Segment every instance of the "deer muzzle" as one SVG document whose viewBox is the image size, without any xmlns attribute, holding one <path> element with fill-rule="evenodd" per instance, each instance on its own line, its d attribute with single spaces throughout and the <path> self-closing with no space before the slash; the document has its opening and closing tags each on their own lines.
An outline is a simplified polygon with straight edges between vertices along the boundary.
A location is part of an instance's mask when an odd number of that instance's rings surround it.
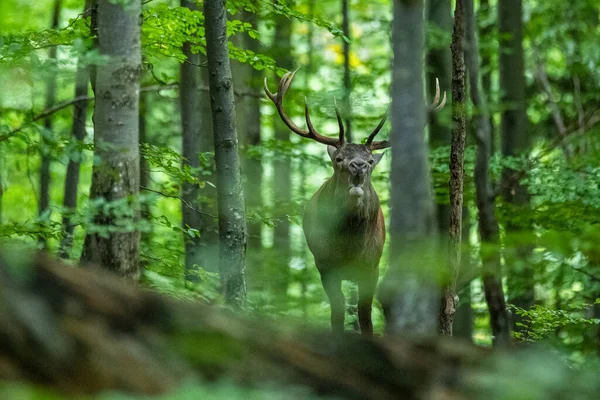
<svg viewBox="0 0 600 400">
<path fill-rule="evenodd" d="M 361 197 L 364 195 L 364 191 L 363 187 L 365 180 L 366 174 L 352 174 L 349 179 L 349 195 L 353 197 Z"/>
</svg>

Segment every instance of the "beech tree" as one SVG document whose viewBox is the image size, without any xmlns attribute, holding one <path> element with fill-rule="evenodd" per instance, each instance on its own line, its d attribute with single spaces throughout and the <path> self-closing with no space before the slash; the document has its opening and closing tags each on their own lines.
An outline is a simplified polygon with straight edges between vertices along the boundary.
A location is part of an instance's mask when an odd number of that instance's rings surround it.
<svg viewBox="0 0 600 400">
<path fill-rule="evenodd" d="M 427 146 L 423 132 L 426 119 L 422 74 L 423 68 L 423 1 L 394 0 L 393 34 L 392 38 L 394 58 L 392 70 L 392 102 L 391 109 L 392 137 L 391 203 L 390 240 L 390 267 L 380 289 L 380 296 L 386 316 L 386 329 L 390 332 L 407 332 L 433 335 L 437 330 L 439 299 L 436 256 L 437 251 L 432 233 L 434 229 L 434 212 L 430 186 L 431 182 L 427 154 Z"/>
<path fill-rule="evenodd" d="M 87 97 L 89 80 L 89 69 L 80 57 L 77 62 L 77 67 L 75 81 L 75 98 L 80 100 L 76 101 L 73 106 L 73 117 L 71 131 L 72 154 L 68 162 L 64 188 L 63 206 L 72 212 L 76 211 L 79 185 L 80 165 L 82 153 L 79 149 L 86 135 L 86 125 L 88 101 Z M 71 222 L 71 217 L 68 213 L 63 216 L 63 235 L 60 246 L 60 253 L 62 258 L 68 258 L 72 247 L 73 235 L 75 227 Z M 84 8 L 84 15 L 90 15 L 90 9 L 92 5 L 92 0 L 86 0 Z"/>
<path fill-rule="evenodd" d="M 290 157 L 284 157 L 274 162 L 275 173 L 273 179 L 273 190 L 275 207 L 274 211 L 277 221 L 274 231 L 274 237 L 273 246 L 279 267 L 276 271 L 273 278 L 273 288 L 279 301 L 276 303 L 280 306 L 285 303 L 286 295 L 290 279 L 291 244 L 290 237 L 290 225 L 287 214 L 286 205 L 292 200 L 291 163 Z M 273 56 L 278 65 L 289 70 L 293 69 L 293 61 L 291 37 L 291 20 L 283 16 L 276 16 L 275 21 L 275 29 L 273 45 Z M 290 130 L 281 120 L 278 114 L 273 115 L 274 136 L 277 141 L 284 144 L 290 144 Z M 280 77 L 275 77 L 276 82 Z"/>
<path fill-rule="evenodd" d="M 481 88 L 479 72 L 479 48 L 476 33 L 473 5 L 473 0 L 465 0 L 465 7 L 467 50 L 466 54 L 470 93 L 470 97 L 477 114 L 475 118 L 476 130 L 474 135 L 477 147 L 477 153 L 474 173 L 478 214 L 478 228 L 481 241 L 480 252 L 482 264 L 482 279 L 487 306 L 490 314 L 490 323 L 494 345 L 505 346 L 510 343 L 510 332 L 502 282 L 500 243 L 498 222 L 495 213 L 495 198 L 489 176 L 489 167 L 492 145 L 492 139 L 489 113 L 486 98 L 486 94 Z"/>
<path fill-rule="evenodd" d="M 189 41 L 184 43 L 183 50 L 186 60 L 180 64 L 180 105 L 182 132 L 182 147 L 183 165 L 191 168 L 197 178 L 200 165 L 200 143 L 202 132 L 201 119 L 206 116 L 201 113 L 199 104 L 201 95 L 198 83 L 199 79 L 199 72 L 200 58 L 198 54 L 192 54 L 192 45 Z M 199 209 L 199 204 L 200 189 L 197 183 L 189 182 L 184 182 L 182 186 L 182 212 L 183 234 L 185 246 L 185 262 L 186 280 L 194 281 L 198 280 L 196 269 L 203 264 L 201 254 L 202 247 L 200 233 L 202 226 L 202 217 L 196 210 L 189 208 L 190 204 Z M 195 1 L 181 0 L 181 6 L 194 11 L 198 9 Z M 191 228 L 195 232 L 191 236 L 187 232 Z"/>
<path fill-rule="evenodd" d="M 498 0 L 499 79 L 502 111 L 501 116 L 501 133 L 502 153 L 503 157 L 520 157 L 528 151 L 530 141 L 527 129 L 527 120 L 525 98 L 525 83 L 523 42 L 523 25 L 522 21 L 523 11 L 522 0 Z M 508 288 L 509 302 L 523 309 L 528 309 L 533 305 L 534 295 L 533 269 L 529 257 L 532 245 L 523 233 L 530 228 L 509 222 L 506 227 L 507 231 L 506 240 L 510 245 L 505 255 L 508 267 Z M 513 169 L 505 167 L 502 177 L 502 193 L 505 202 L 514 208 L 528 208 L 529 198 L 526 187 L 517 180 L 518 173 Z M 517 324 L 523 321 L 516 313 L 513 317 L 513 329 L 523 331 Z"/>
<path fill-rule="evenodd" d="M 133 0 L 116 4 L 108 0 L 97 0 L 97 15 L 98 47 L 100 54 L 109 58 L 106 63 L 96 68 L 94 90 L 96 98 L 94 112 L 94 136 L 95 156 L 90 193 L 91 199 L 106 203 L 107 207 L 100 207 L 94 218 L 93 226 L 88 226 L 81 260 L 95 262 L 135 282 L 139 277 L 139 232 L 135 225 L 139 213 L 136 197 L 139 191 L 139 147 L 138 143 L 139 115 L 139 78 L 141 70 L 141 42 L 140 38 L 141 0 Z M 119 208 L 124 200 L 130 208 L 124 210 Z"/>
<path fill-rule="evenodd" d="M 48 211 L 50 204 L 50 188 L 51 180 L 50 171 L 51 157 L 49 144 L 53 135 L 53 125 L 51 116 L 47 116 L 44 120 L 44 129 L 41 135 L 40 154 L 41 156 L 39 182 L 39 196 L 38 213 L 41 217 Z M 50 71 L 46 83 L 46 96 L 45 103 L 47 108 L 54 106 L 56 99 L 57 80 L 56 75 L 56 66 L 54 65 Z M 62 0 L 55 0 L 53 7 L 51 29 L 58 29 Z M 56 63 L 57 51 L 57 46 L 51 46 L 48 52 L 48 58 L 54 63 Z M 44 237 L 40 237 L 39 240 L 42 245 L 46 245 Z"/>
<path fill-rule="evenodd" d="M 245 273 L 246 221 L 244 194 L 242 183 L 235 114 L 235 106 L 227 36 L 227 22 L 225 0 L 204 1 L 205 28 L 206 36 L 210 94 L 212 111 L 217 180 L 217 192 L 219 227 L 219 268 L 223 292 L 227 302 L 235 306 L 242 306 L 246 293 Z"/>
</svg>

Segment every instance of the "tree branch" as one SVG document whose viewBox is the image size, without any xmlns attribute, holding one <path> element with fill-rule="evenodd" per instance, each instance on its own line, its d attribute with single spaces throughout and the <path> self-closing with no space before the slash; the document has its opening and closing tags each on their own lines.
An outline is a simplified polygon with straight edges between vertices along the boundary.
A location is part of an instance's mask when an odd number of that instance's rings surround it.
<svg viewBox="0 0 600 400">
<path fill-rule="evenodd" d="M 177 199 L 181 201 L 185 206 L 197 213 L 208 216 L 214 219 L 218 218 L 215 215 L 199 210 L 187 201 L 185 200 L 180 196 L 175 195 L 171 195 L 143 186 L 140 185 L 140 189 L 158 194 L 164 197 Z"/>
</svg>

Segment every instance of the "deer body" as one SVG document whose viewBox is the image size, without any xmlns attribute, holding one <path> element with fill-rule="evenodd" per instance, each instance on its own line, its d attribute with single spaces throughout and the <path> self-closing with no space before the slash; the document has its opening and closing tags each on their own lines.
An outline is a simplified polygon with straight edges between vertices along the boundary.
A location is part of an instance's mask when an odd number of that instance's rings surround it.
<svg viewBox="0 0 600 400">
<path fill-rule="evenodd" d="M 347 201 L 348 193 L 348 184 L 334 175 L 319 190 L 308 203 L 304 213 L 303 228 L 308 246 L 313 255 L 322 280 L 323 285 L 331 305 L 331 324 L 334 331 L 343 331 L 345 310 L 341 284 L 342 280 L 349 280 L 359 283 L 359 299 L 358 303 L 359 323 L 363 334 L 372 335 L 371 308 L 379 274 L 379 263 L 385 240 L 385 227 L 383 215 L 376 192 L 370 183 L 360 204 L 346 203 L 346 207 L 339 207 Z"/>
<path fill-rule="evenodd" d="M 321 277 L 322 283 L 331 305 L 331 325 L 334 332 L 344 332 L 345 303 L 341 287 L 342 280 L 351 280 L 358 283 L 359 291 L 358 311 L 360 328 L 363 335 L 371 336 L 373 332 L 371 316 L 372 302 L 375 293 L 379 272 L 378 266 L 385 240 L 385 230 L 384 217 L 380 206 L 379 199 L 371 182 L 371 173 L 382 157 L 384 153 L 377 154 L 372 151 L 390 147 L 389 141 L 373 141 L 386 121 L 387 113 L 368 137 L 365 144 L 344 143 L 344 127 L 337 104 L 335 108 L 339 127 L 339 134 L 337 139 L 320 134 L 313 126 L 309 114 L 308 106 L 305 101 L 305 115 L 307 130 L 298 127 L 283 110 L 283 99 L 295 76 L 297 70 L 283 75 L 275 94 L 270 92 L 265 78 L 264 87 L 266 94 L 276 106 L 280 117 L 287 126 L 298 135 L 328 145 L 327 149 L 333 165 L 334 173 L 321 187 L 310 200 L 304 213 L 303 228 L 309 249 L 313 255 Z M 437 86 L 434 103 L 439 102 L 439 86 Z M 438 110 L 445 106 L 445 92 L 444 98 L 436 108 Z"/>
</svg>

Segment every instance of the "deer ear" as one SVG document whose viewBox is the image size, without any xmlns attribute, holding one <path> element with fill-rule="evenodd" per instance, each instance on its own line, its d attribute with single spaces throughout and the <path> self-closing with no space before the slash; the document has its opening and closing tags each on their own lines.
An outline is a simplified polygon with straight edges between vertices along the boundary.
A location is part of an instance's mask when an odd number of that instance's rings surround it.
<svg viewBox="0 0 600 400">
<path fill-rule="evenodd" d="M 334 153 L 336 152 L 337 148 L 333 146 L 329 145 L 327 146 L 327 150 L 331 160 L 334 161 Z"/>
<path fill-rule="evenodd" d="M 383 153 L 373 153 L 372 155 L 374 159 L 373 167 L 374 167 L 380 162 L 382 158 L 385 153 L 386 152 L 381 152 Z"/>
</svg>

